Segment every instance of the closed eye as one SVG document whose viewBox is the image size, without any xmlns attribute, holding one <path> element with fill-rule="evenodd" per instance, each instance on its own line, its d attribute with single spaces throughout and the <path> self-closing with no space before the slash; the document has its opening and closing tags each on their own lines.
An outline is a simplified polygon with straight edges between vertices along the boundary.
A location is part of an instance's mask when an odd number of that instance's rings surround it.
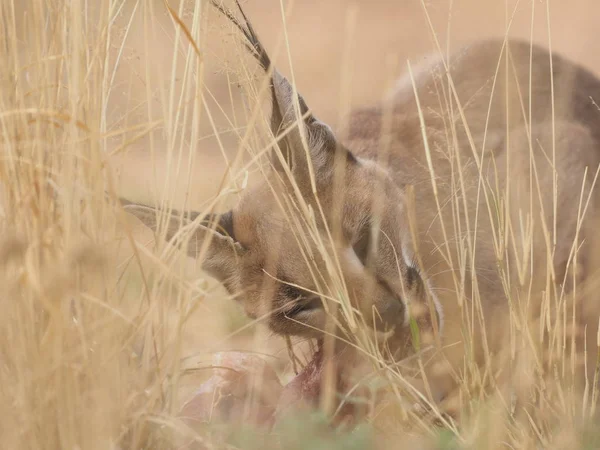
<svg viewBox="0 0 600 450">
<path fill-rule="evenodd" d="M 373 228 L 368 221 L 362 228 L 358 239 L 353 246 L 353 250 L 362 265 L 366 268 L 373 263 L 373 247 L 374 243 L 372 238 L 373 236 Z M 410 289 L 417 287 L 422 283 L 420 271 L 414 262 L 407 267 L 404 275 L 407 287 Z"/>
<path fill-rule="evenodd" d="M 367 266 L 370 258 L 372 258 L 373 248 L 373 228 L 370 221 L 363 226 L 361 230 L 357 241 L 353 244 L 353 249 L 357 257 L 363 266 Z"/>
<path fill-rule="evenodd" d="M 280 288 L 281 294 L 288 298 L 294 299 L 295 300 L 301 298 L 305 296 L 305 292 L 299 288 L 291 285 L 289 284 L 282 284 Z"/>
<path fill-rule="evenodd" d="M 353 249 L 357 257 L 363 265 L 365 265 L 369 249 L 370 239 L 370 234 L 367 230 L 363 230 L 360 237 L 358 241 L 354 244 Z"/>
</svg>

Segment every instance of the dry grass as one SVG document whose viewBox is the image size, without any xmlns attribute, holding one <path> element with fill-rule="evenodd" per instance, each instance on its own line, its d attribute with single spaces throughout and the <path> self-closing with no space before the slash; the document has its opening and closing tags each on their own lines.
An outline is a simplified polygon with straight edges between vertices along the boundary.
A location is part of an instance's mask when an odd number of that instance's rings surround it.
<svg viewBox="0 0 600 450">
<path fill-rule="evenodd" d="M 163 3 L 158 1 L 4 0 L 0 6 L 0 149 L 0 287 L 0 442 L 3 448 L 120 448 L 176 448 L 191 437 L 209 448 L 258 448 L 276 444 L 283 448 L 366 448 L 374 434 L 383 447 L 438 448 L 597 448 L 598 428 L 588 423 L 595 413 L 592 381 L 583 392 L 571 387 L 566 327 L 557 326 L 549 350 L 536 341 L 541 325 L 517 308 L 509 312 L 510 346 L 488 356 L 489 366 L 482 368 L 468 362 L 456 393 L 442 409 L 425 412 L 406 407 L 404 373 L 386 363 L 365 335 L 357 343 L 378 369 L 378 376 L 393 388 L 390 400 L 374 410 L 368 428 L 323 438 L 318 416 L 284 424 L 277 441 L 259 434 L 227 430 L 227 445 L 220 427 L 191 430 L 175 416 L 187 394 L 206 376 L 205 368 L 212 351 L 232 348 L 269 354 L 283 377 L 291 372 L 284 343 L 247 320 L 219 286 L 201 274 L 196 263 L 183 258 L 176 249 L 152 244 L 152 234 L 142 229 L 117 205 L 116 198 L 126 192 L 130 198 L 206 211 L 225 208 L 245 185 L 260 180 L 262 173 L 255 163 L 267 147 L 261 110 L 254 106 L 261 84 L 237 45 L 222 46 L 222 36 L 230 32 L 204 2 Z M 326 119 L 350 107 L 351 75 L 339 82 L 342 101 L 324 112 Z M 556 289 L 541 300 L 542 311 L 563 297 Z M 499 376 L 505 364 L 513 368 L 513 381 Z M 236 82 L 244 86 L 246 108 L 242 108 Z M 341 65 L 351 67 L 351 54 L 347 46 Z M 351 35 L 355 11 L 344 18 Z M 483 185 L 484 192 L 494 202 L 494 190 Z M 340 279 L 340 306 L 346 306 Z M 597 352 L 596 342 L 588 342 L 588 351 Z M 457 422 L 445 414 L 449 410 L 461 419 Z M 306 225 L 306 237 L 317 235 Z M 492 207 L 480 214 L 495 214 Z"/>
</svg>

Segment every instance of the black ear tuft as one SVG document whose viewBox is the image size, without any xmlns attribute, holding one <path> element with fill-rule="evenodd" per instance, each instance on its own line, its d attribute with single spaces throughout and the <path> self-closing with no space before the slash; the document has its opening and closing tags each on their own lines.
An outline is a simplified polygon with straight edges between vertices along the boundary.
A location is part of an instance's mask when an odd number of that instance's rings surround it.
<svg viewBox="0 0 600 450">
<path fill-rule="evenodd" d="M 271 109 L 270 128 L 274 137 L 279 138 L 277 144 L 283 157 L 283 162 L 277 156 L 271 157 L 274 169 L 280 171 L 282 162 L 293 171 L 296 179 L 302 174 L 308 175 L 308 165 L 312 162 L 316 171 L 328 168 L 333 160 L 333 156 L 341 151 L 345 154 L 347 163 L 354 163 L 359 162 L 350 151 L 338 143 L 331 129 L 313 115 L 307 105 L 304 99 L 294 88 L 292 84 L 273 66 L 270 58 L 238 1 L 235 2 L 244 21 L 241 21 L 229 10 L 212 0 L 213 6 L 217 9 L 243 34 L 246 41 L 246 45 L 266 72 L 270 71 Z M 302 135 L 302 129 L 314 148 L 311 148 L 311 161 L 306 161 L 306 154 L 303 150 L 304 141 Z M 294 107 L 297 100 L 299 111 Z M 285 136 L 280 137 L 283 132 L 287 132 Z"/>
<path fill-rule="evenodd" d="M 204 227 L 214 229 L 217 233 L 230 238 L 236 241 L 233 225 L 233 213 L 231 210 L 222 214 L 208 214 L 203 217 L 199 224 Z M 184 222 L 191 222 L 195 220 L 199 217 L 200 213 L 195 211 L 189 211 L 183 212 L 171 208 L 170 212 L 172 219 L 178 223 L 181 218 Z M 119 199 L 122 206 L 128 209 L 127 207 L 141 207 L 148 211 L 148 214 L 153 211 L 152 217 L 147 220 L 147 222 L 150 220 L 156 222 L 155 218 L 156 212 L 154 208 L 147 205 L 130 201 L 124 198 Z M 153 230 L 155 227 L 150 226 Z M 138 217 L 141 217 L 138 212 Z"/>
<path fill-rule="evenodd" d="M 221 12 L 224 16 L 228 18 L 237 29 L 240 30 L 246 39 L 246 46 L 254 55 L 264 71 L 267 72 L 271 66 L 271 62 L 267 52 L 259 39 L 250 22 L 244 12 L 238 0 L 236 0 L 236 4 L 244 20 L 243 24 L 234 16 L 233 12 L 218 4 L 216 0 L 212 0 L 211 2 L 213 6 Z"/>
</svg>

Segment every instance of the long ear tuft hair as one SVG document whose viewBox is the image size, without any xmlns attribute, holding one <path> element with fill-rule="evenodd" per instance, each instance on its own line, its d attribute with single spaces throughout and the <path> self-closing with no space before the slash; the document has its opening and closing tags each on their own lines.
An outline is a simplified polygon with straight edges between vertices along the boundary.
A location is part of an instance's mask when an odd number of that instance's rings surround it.
<svg viewBox="0 0 600 450">
<path fill-rule="evenodd" d="M 245 39 L 245 46 L 254 56 L 261 67 L 267 74 L 271 73 L 269 81 L 271 93 L 271 101 L 272 105 L 270 123 L 271 130 L 276 138 L 293 120 L 291 108 L 291 98 L 283 98 L 282 92 L 286 92 L 287 97 L 291 97 L 292 88 L 287 79 L 281 75 L 277 69 L 272 65 L 272 61 L 245 13 L 242 8 L 238 0 L 235 1 L 243 20 L 243 23 L 236 17 L 232 11 L 224 7 L 215 0 L 212 0 L 212 5 L 224 15 L 243 35 Z M 304 119 L 304 123 L 309 124 L 313 123 L 315 119 L 313 115 L 309 113 L 309 109 L 301 95 L 297 94 L 301 115 Z M 285 159 L 290 163 L 292 160 L 289 147 L 283 140 L 281 149 Z"/>
<path fill-rule="evenodd" d="M 265 72 L 269 75 L 272 107 L 270 122 L 271 131 L 276 139 L 284 130 L 290 128 L 288 133 L 277 142 L 287 166 L 291 168 L 297 181 L 303 176 L 309 176 L 308 164 L 312 163 L 316 176 L 328 177 L 331 171 L 329 169 L 336 151 L 343 151 L 349 163 L 357 162 L 353 155 L 335 139 L 330 127 L 314 117 L 301 95 L 294 91 L 292 84 L 273 66 L 272 61 L 243 10 L 238 0 L 235 0 L 242 18 L 241 22 L 232 11 L 219 4 L 216 0 L 211 0 L 213 6 L 223 14 L 243 35 L 245 39 L 245 46 L 249 49 Z M 303 150 L 303 138 L 300 127 L 306 132 L 311 162 L 306 160 L 306 154 Z M 276 169 L 281 167 L 278 158 L 271 158 Z M 300 117 L 298 117 L 294 105 L 296 98 L 298 102 Z M 297 129 L 292 129 L 297 125 Z"/>
<path fill-rule="evenodd" d="M 240 30 L 246 39 L 246 47 L 252 52 L 263 69 L 264 69 L 267 73 L 271 66 L 271 61 L 269 56 L 259 39 L 250 22 L 244 12 L 238 0 L 236 0 L 236 4 L 241 14 L 244 21 L 244 25 L 239 21 L 232 12 L 216 2 L 216 0 L 212 0 L 212 5 L 231 21 L 234 26 Z"/>
<path fill-rule="evenodd" d="M 237 242 L 234 232 L 233 225 L 233 217 L 232 210 L 221 214 L 215 214 L 215 213 L 204 215 L 197 226 L 213 231 L 226 238 L 231 239 L 232 242 Z M 157 230 L 158 224 L 156 217 L 158 210 L 148 205 L 143 204 L 130 201 L 124 198 L 119 198 L 119 202 L 124 209 L 136 216 L 149 228 L 153 231 Z M 174 209 L 170 209 L 170 220 L 174 221 L 173 225 L 180 223 L 188 224 L 194 221 L 199 217 L 200 213 L 195 211 L 181 211 Z M 167 240 L 172 239 L 173 235 L 177 230 L 175 228 L 171 230 L 167 229 Z"/>
<path fill-rule="evenodd" d="M 224 8 L 222 5 L 218 4 L 216 0 L 212 0 L 213 6 L 219 10 L 244 36 L 246 40 L 244 44 L 248 50 L 252 53 L 264 71 L 268 74 L 270 70 L 276 71 L 267 52 L 258 37 L 248 18 L 242 8 L 238 0 L 236 0 L 236 4 L 242 16 L 244 23 L 242 24 L 229 9 Z M 280 112 L 274 85 L 273 77 L 271 74 L 270 83 L 272 106 L 271 128 L 274 133 L 279 133 L 283 119 Z M 273 126 L 276 121 L 276 127 Z"/>
</svg>

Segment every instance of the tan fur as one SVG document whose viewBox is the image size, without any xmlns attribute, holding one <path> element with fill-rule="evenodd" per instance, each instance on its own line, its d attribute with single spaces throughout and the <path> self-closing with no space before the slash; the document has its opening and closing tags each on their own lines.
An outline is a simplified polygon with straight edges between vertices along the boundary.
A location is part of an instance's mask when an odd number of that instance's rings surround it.
<svg viewBox="0 0 600 450">
<path fill-rule="evenodd" d="M 575 234 L 581 193 L 588 194 L 600 160 L 599 112 L 589 97 L 600 96 L 600 79 L 558 55 L 553 55 L 554 109 L 552 103 L 550 55 L 545 49 L 522 42 L 489 41 L 473 44 L 448 59 L 449 78 L 441 59 L 420 70 L 415 80 L 420 110 L 410 82 L 405 79 L 386 105 L 357 110 L 351 114 L 347 135 L 338 137 L 299 104 L 306 119 L 298 122 L 290 83 L 275 70 L 273 77 L 273 133 L 292 127 L 273 156 L 274 168 L 266 180 L 247 192 L 233 211 L 233 240 L 214 232 L 203 264 L 234 293 L 239 294 L 246 313 L 253 318 L 268 317 L 269 326 L 278 333 L 319 337 L 327 322 L 327 309 L 345 295 L 369 327 L 394 329 L 395 335 L 389 342 L 398 359 L 411 352 L 408 317 L 415 317 L 424 330 L 438 329 L 447 358 L 457 370 L 465 354 L 472 352 L 480 361 L 485 346 L 506 331 L 509 298 L 516 303 L 532 279 L 532 297 L 547 288 L 548 261 L 552 261 L 556 285 L 563 283 Z M 588 240 L 577 256 L 582 282 L 594 272 L 591 240 L 598 207 L 598 194 L 594 191 L 578 241 Z M 557 187 L 556 247 L 544 239 L 544 226 L 553 234 L 553 145 L 555 145 Z M 595 299 L 584 299 L 588 340 L 594 338 L 598 316 Z M 374 225 L 377 244 L 362 262 L 356 255 L 370 229 Z M 156 216 L 142 206 L 127 207 L 150 226 L 156 227 Z M 520 284 L 516 261 L 523 261 L 525 253 L 531 255 L 524 284 Z M 351 312 L 341 307 L 340 328 L 352 331 Z M 170 219 L 166 238 L 171 239 L 180 227 L 180 220 Z M 193 239 L 202 242 L 207 230 L 196 221 Z M 424 122 L 435 180 L 431 174 L 422 132 Z M 528 220 L 532 222 L 534 240 L 520 234 Z M 314 171 L 318 203 L 312 193 L 309 163 Z M 299 311 L 297 296 L 310 307 Z M 253 29 L 245 34 L 255 48 Z M 466 341 L 465 326 L 475 331 Z M 189 254 L 196 257 L 196 246 L 189 246 Z M 305 231 L 314 225 L 317 237 Z M 507 289 L 502 277 L 513 281 Z"/>
</svg>

